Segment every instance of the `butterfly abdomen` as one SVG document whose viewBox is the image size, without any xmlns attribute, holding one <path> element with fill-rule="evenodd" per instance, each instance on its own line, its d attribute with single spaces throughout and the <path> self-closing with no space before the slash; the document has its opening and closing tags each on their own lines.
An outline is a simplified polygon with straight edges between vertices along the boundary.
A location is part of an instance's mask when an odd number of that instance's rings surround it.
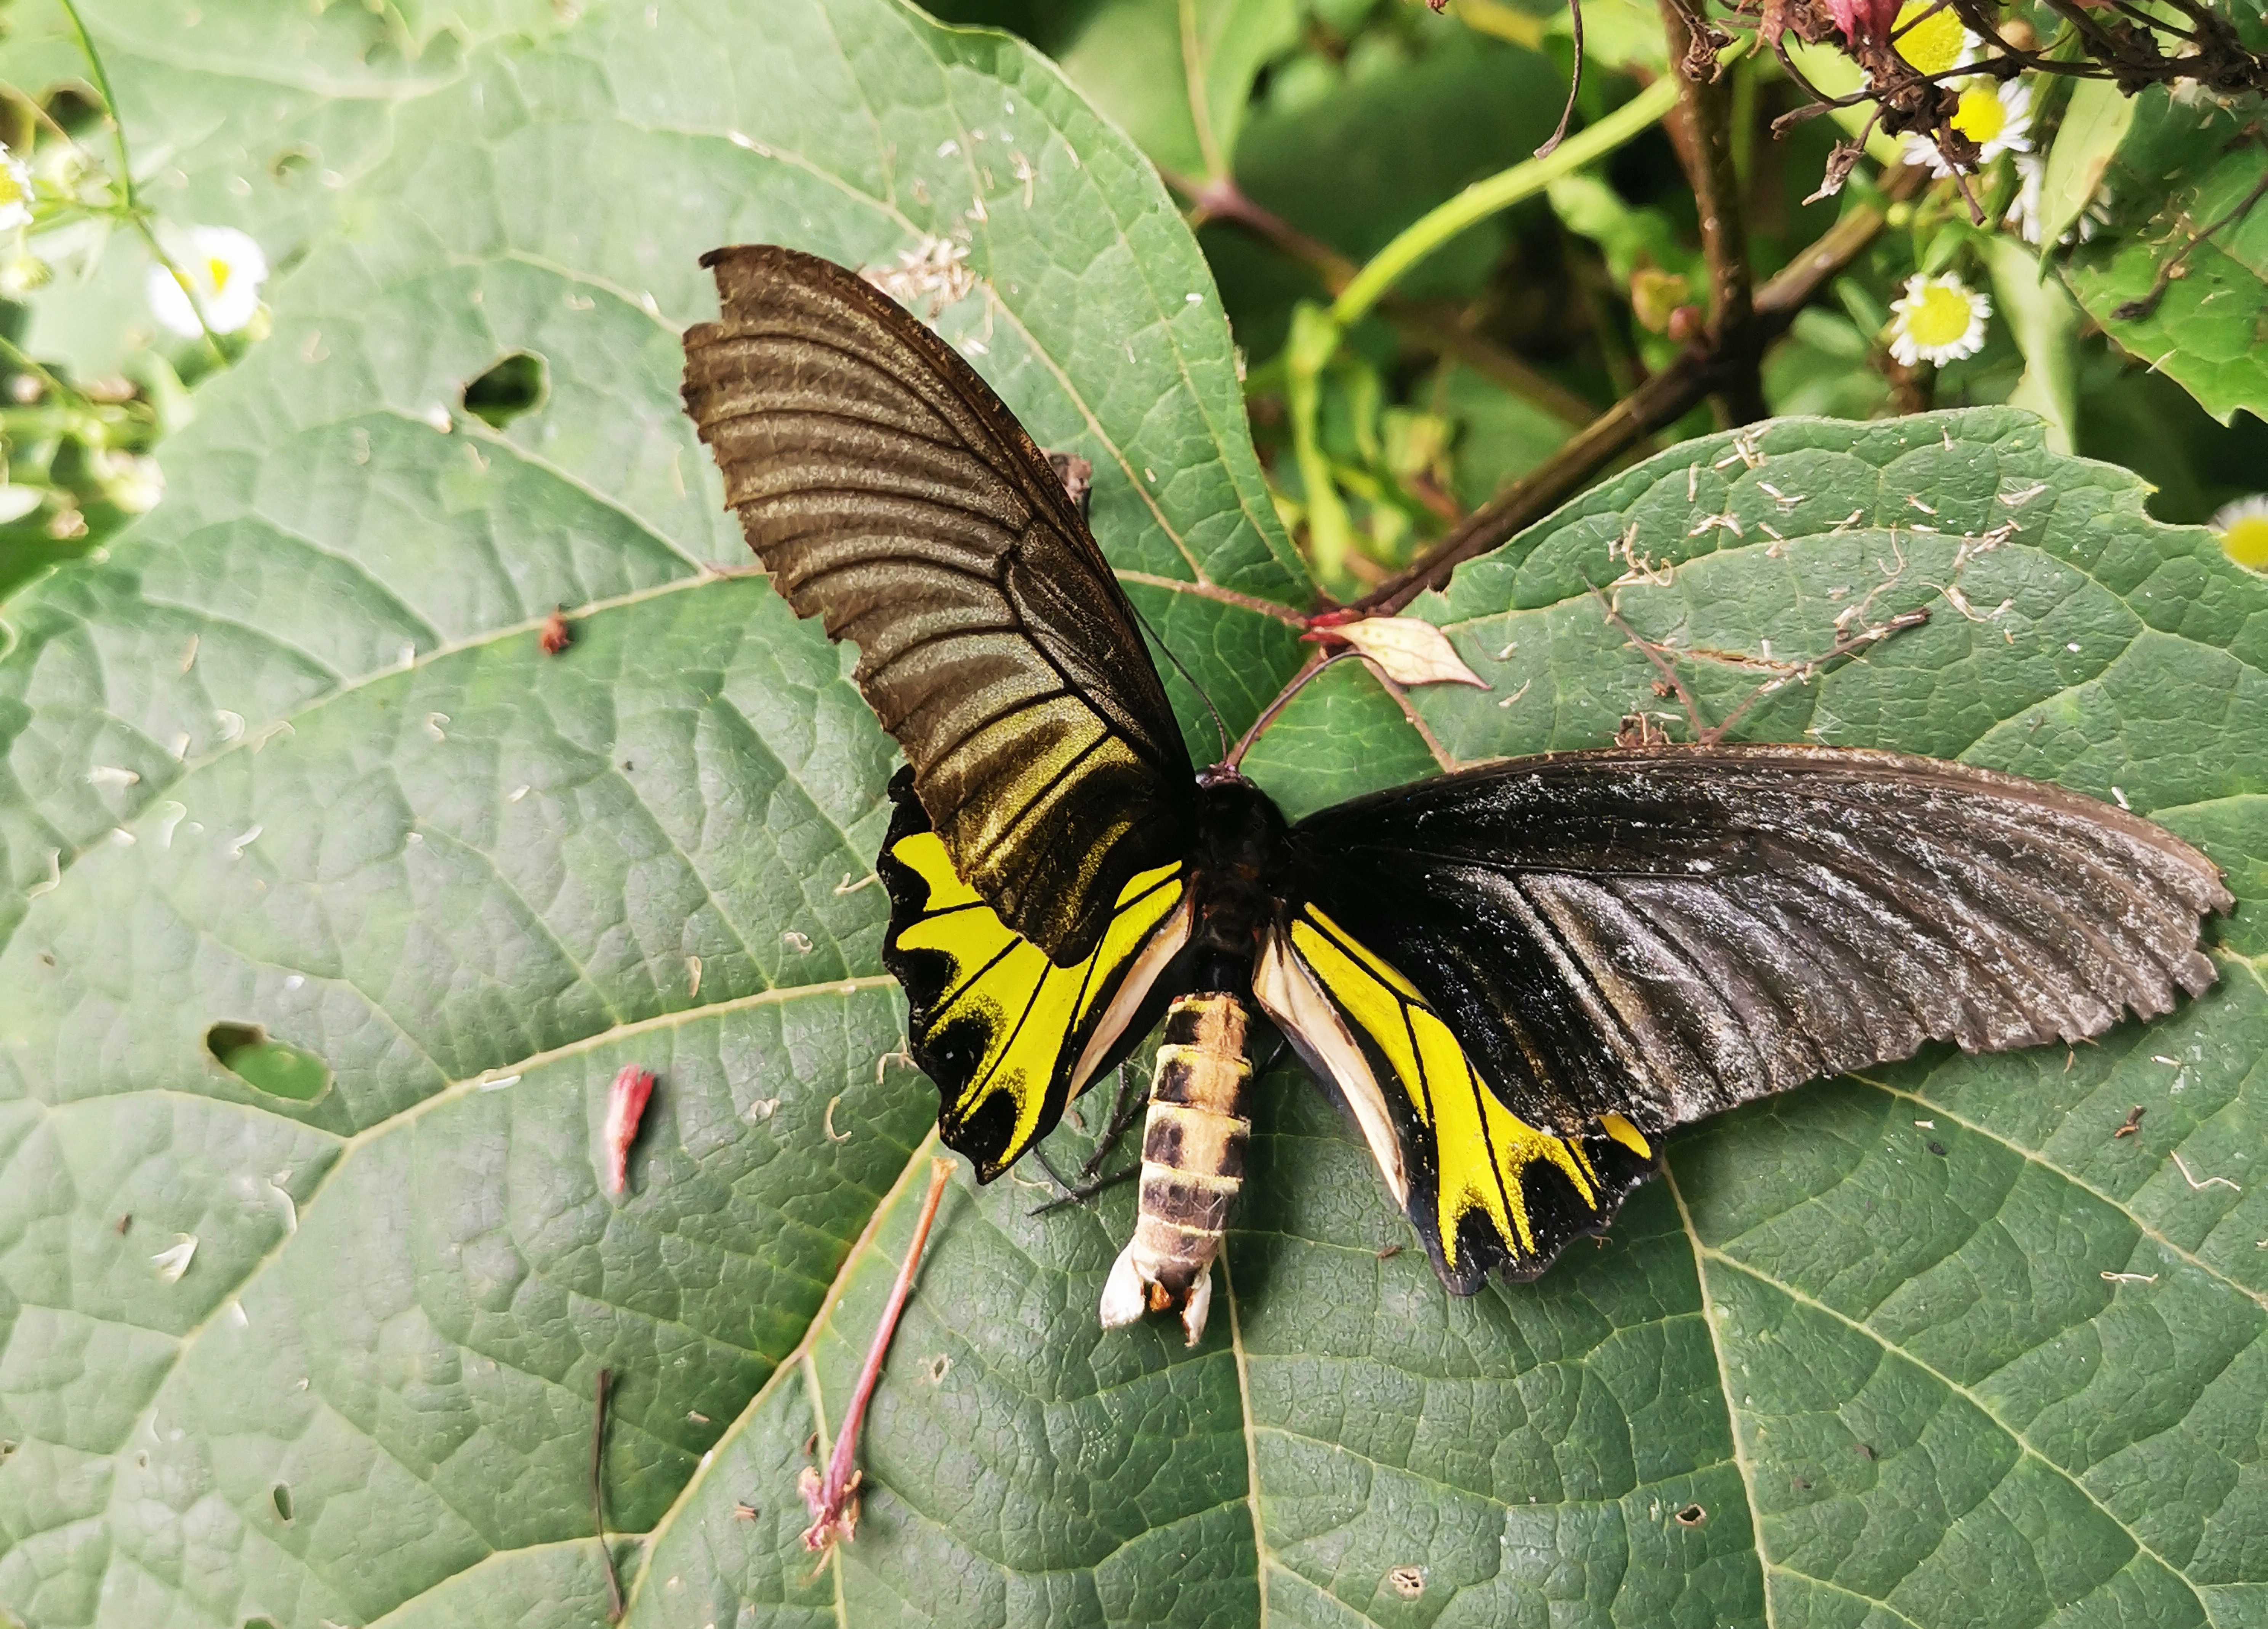
<svg viewBox="0 0 2268 1629">
<path fill-rule="evenodd" d="M 1166 1018 L 1145 1130 L 1138 1216 L 1134 1235 L 1115 1263 L 1103 1293 L 1100 1316 L 1105 1328 L 1131 1324 L 1149 1311 L 1179 1310 L 1190 1346 L 1202 1335 L 1210 1302 L 1211 1270 L 1243 1175 L 1250 1125 L 1246 1109 L 1251 1067 L 1245 1055 L 1247 1014 L 1239 996 L 1218 992 L 1183 995 L 1172 1003 Z"/>
</svg>

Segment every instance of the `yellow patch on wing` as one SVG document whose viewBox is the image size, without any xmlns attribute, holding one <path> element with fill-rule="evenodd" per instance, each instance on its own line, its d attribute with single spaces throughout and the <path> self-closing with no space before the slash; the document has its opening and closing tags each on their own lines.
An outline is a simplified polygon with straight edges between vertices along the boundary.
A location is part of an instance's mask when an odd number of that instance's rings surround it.
<svg viewBox="0 0 2268 1629">
<path fill-rule="evenodd" d="M 1400 973 L 1362 946 L 1322 913 L 1309 906 L 1289 927 L 1292 948 L 1323 989 L 1383 1056 L 1398 1087 L 1432 1143 L 1438 1236 L 1449 1266 L 1457 1267 L 1457 1234 L 1462 1219 L 1476 1209 L 1487 1216 L 1498 1237 L 1522 1257 L 1539 1253 L 1521 1178 L 1528 1166 L 1541 1161 L 1560 1170 L 1581 1203 L 1595 1212 L 1601 1204 L 1597 1173 L 1580 1146 L 1528 1124 L 1509 1111 L 1477 1074 L 1455 1035 Z M 1626 1147 L 1645 1142 L 1620 1116 L 1604 1129 Z"/>
<path fill-rule="evenodd" d="M 1650 1142 L 1631 1122 L 1620 1114 L 1609 1112 L 1601 1118 L 1601 1126 L 1606 1134 L 1643 1160 L 1651 1161 L 1654 1156 Z"/>
<path fill-rule="evenodd" d="M 976 1065 L 948 1112 L 965 1121 L 997 1093 L 1007 1092 L 1016 1109 L 1012 1135 L 998 1156 L 1004 1163 L 1020 1152 L 1035 1134 L 1065 1054 L 1099 1016 L 1117 976 L 1179 903 L 1185 890 L 1178 862 L 1136 875 L 1121 892 L 1110 926 L 1091 956 L 1071 966 L 1057 966 L 1035 945 L 1012 933 L 954 870 L 942 840 L 932 831 L 902 838 L 891 853 L 920 877 L 929 892 L 923 912 L 895 937 L 897 949 L 941 953 L 951 964 L 941 992 L 928 1015 L 928 1033 L 972 1023 L 984 1038 Z M 1068 1089 L 1074 1093 L 1085 1082 L 1073 1080 Z"/>
<path fill-rule="evenodd" d="M 1422 1002 L 1423 998 L 1402 974 L 1348 935 L 1339 925 L 1318 907 L 1308 906 L 1304 914 L 1314 921 L 1312 927 L 1304 921 L 1294 926 L 1295 940 L 1303 926 L 1319 941 L 1328 935 L 1328 942 L 1345 954 L 1359 961 L 1362 966 L 1392 991 L 1410 1002 Z"/>
</svg>

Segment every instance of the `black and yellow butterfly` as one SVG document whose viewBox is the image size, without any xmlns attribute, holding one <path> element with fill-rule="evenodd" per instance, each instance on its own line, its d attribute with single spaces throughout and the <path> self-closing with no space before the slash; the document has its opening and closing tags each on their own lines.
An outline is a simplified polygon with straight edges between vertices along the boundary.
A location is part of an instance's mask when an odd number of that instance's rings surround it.
<svg viewBox="0 0 2268 1629">
<path fill-rule="evenodd" d="M 990 1180 L 1055 1126 L 1068 1104 L 1166 1016 L 1145 1134 L 1139 1219 L 1102 1297 L 1106 1324 L 1179 1307 L 1193 1342 L 1203 1326 L 1212 1259 L 1243 1168 L 1248 1033 L 1256 1005 L 1342 1102 L 1451 1290 L 1538 1273 L 1572 1238 L 1603 1229 L 1675 1126 L 1815 1078 L 1909 1055 L 1931 1038 L 1980 1052 L 2088 1037 L 2213 983 L 2200 918 L 2233 902 L 2207 859 L 2148 822 L 2048 784 L 1891 752 L 1768 745 L 1613 748 L 1501 762 L 1351 801 L 1292 825 L 1233 766 L 1195 769 L 1131 608 L 1057 473 L 994 393 L 955 353 L 880 291 L 830 262 L 777 246 L 711 253 L 724 317 L 688 333 L 685 399 L 759 558 L 793 607 L 860 648 L 856 681 L 907 757 L 879 868 L 894 904 L 884 958 L 909 996 L 913 1054 L 942 1091 L 941 1135 Z"/>
</svg>

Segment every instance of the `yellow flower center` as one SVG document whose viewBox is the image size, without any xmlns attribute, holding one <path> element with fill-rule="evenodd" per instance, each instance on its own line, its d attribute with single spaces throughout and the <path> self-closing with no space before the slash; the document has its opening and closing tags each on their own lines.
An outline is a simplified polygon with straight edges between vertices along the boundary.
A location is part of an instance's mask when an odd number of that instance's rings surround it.
<svg viewBox="0 0 2268 1629">
<path fill-rule="evenodd" d="M 2268 515 L 2248 515 L 2238 519 L 2221 533 L 2221 541 L 2225 551 L 2235 562 L 2250 570 L 2268 572 Z"/>
<path fill-rule="evenodd" d="M 1896 51 L 1909 64 L 1923 74 L 1936 74 L 1957 66 L 1966 44 L 1966 31 L 1958 16 L 1948 6 L 1923 18 L 1934 0 L 1909 0 L 1899 11 L 1892 33 Z"/>
<path fill-rule="evenodd" d="M 1923 349 L 1934 349 L 1954 345 L 1963 338 L 1970 327 L 1973 312 L 1972 302 L 1965 293 L 1940 285 L 1930 285 L 1910 305 L 1905 314 L 1906 332 Z"/>
<path fill-rule="evenodd" d="M 207 268 L 210 285 L 215 293 L 224 292 L 233 269 L 227 261 L 218 257 L 208 257 Z"/>
<path fill-rule="evenodd" d="M 12 167 L 4 163 L 0 163 L 0 207 L 28 203 L 30 197 L 28 190 L 19 180 Z"/>
<path fill-rule="evenodd" d="M 2007 112 L 1996 90 L 1989 87 L 1972 87 L 1961 92 L 1957 109 L 1950 121 L 1951 126 L 1983 148 L 2001 136 L 2007 124 Z"/>
</svg>

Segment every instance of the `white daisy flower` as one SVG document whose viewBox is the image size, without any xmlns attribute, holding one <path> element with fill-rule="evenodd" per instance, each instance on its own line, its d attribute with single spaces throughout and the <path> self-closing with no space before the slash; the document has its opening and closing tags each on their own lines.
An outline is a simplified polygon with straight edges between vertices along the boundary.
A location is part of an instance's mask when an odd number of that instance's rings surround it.
<svg viewBox="0 0 2268 1629">
<path fill-rule="evenodd" d="M 2237 564 L 2252 571 L 2268 573 L 2268 495 L 2256 495 L 2228 503 L 2215 514 L 2209 524 L 2230 558 Z"/>
<path fill-rule="evenodd" d="M 237 332 L 250 322 L 259 305 L 260 290 L 269 272 L 259 244 L 245 232 L 228 227 L 199 226 L 160 237 L 180 277 L 161 264 L 151 268 L 146 291 L 153 314 L 166 329 L 183 337 L 197 337 L 209 327 L 215 334 Z"/>
<path fill-rule="evenodd" d="M 26 165 L 10 150 L 4 143 L 0 143 L 0 231 L 14 230 L 30 224 L 33 219 L 32 204 L 33 195 L 31 177 Z"/>
<path fill-rule="evenodd" d="M 1892 28 L 1892 48 L 1911 66 L 1924 75 L 1940 74 L 1975 62 L 1982 45 L 1977 36 L 1967 28 L 1949 5 L 1939 4 L 1939 0 L 1907 0 L 1899 9 Z"/>
<path fill-rule="evenodd" d="M 1904 296 L 1892 304 L 1893 319 L 1889 327 L 1891 354 L 1901 364 L 1911 366 L 1923 360 L 1940 364 L 1972 356 L 1982 349 L 1992 305 L 1988 295 L 1970 289 L 1958 276 L 1949 273 L 1934 275 L 1915 275 L 1907 280 Z"/>
<path fill-rule="evenodd" d="M 164 494 L 164 475 L 155 459 L 147 456 L 107 452 L 93 460 L 93 472 L 109 502 L 125 513 L 141 514 L 155 507 Z"/>
<path fill-rule="evenodd" d="M 2018 233 L 2025 243 L 2037 246 L 2040 234 L 2039 212 L 2045 162 L 2034 154 L 2019 154 L 2014 162 L 2020 185 L 2003 221 L 2006 226 Z"/>
<path fill-rule="evenodd" d="M 33 254 L 18 253 L 0 260 L 0 299 L 17 300 L 43 286 L 52 278 L 52 268 Z"/>
<path fill-rule="evenodd" d="M 2029 90 L 2019 77 L 1996 85 L 1989 80 L 1973 81 L 1960 90 L 1957 108 L 1949 120 L 1951 127 L 1979 147 L 1978 169 L 2003 153 L 2029 153 Z M 1926 165 L 1937 177 L 1949 176 L 1955 169 L 1933 139 L 1915 132 L 1908 136 L 1904 158 L 1908 165 Z"/>
<path fill-rule="evenodd" d="M 0 478 L 0 525 L 7 525 L 24 518 L 40 508 L 48 495 L 46 490 L 39 487 L 11 482 Z"/>
<path fill-rule="evenodd" d="M 2037 246 L 2040 235 L 2039 212 L 2045 162 L 2036 155 L 2019 150 L 2012 158 L 2019 180 L 2019 189 L 2005 217 L 2005 224 L 2017 231 L 2026 243 Z M 2110 195 L 2108 188 L 2101 188 L 2082 211 L 2073 227 L 2062 234 L 2061 244 L 2089 241 L 2110 218 Z"/>
</svg>

